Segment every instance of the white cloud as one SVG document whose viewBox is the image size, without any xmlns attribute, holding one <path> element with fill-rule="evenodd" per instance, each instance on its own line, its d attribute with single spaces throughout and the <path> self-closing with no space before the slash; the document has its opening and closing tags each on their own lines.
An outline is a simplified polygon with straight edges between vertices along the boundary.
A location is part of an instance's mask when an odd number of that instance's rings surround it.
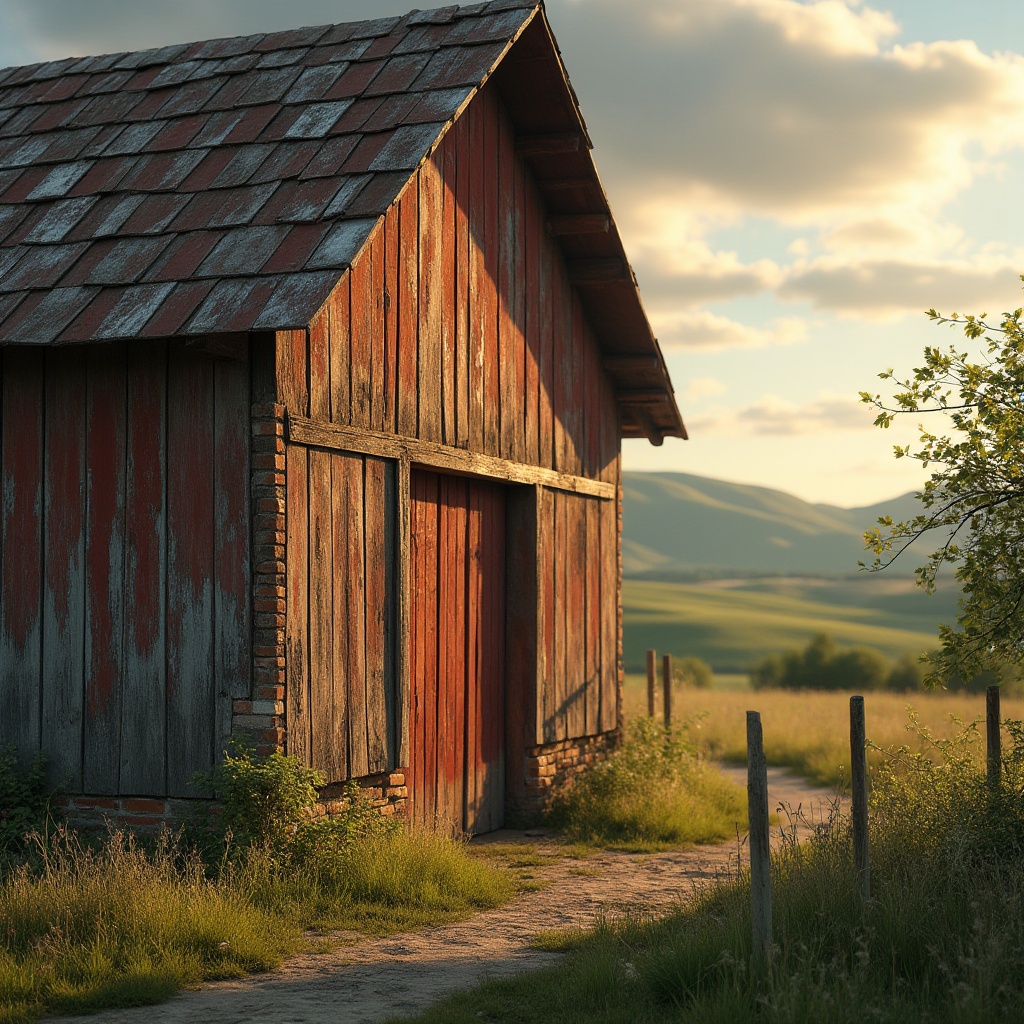
<svg viewBox="0 0 1024 1024">
<path fill-rule="evenodd" d="M 808 334 L 807 324 L 799 318 L 777 318 L 766 328 L 753 327 L 708 311 L 683 312 L 652 314 L 652 322 L 664 350 L 706 350 L 736 348 L 755 348 L 790 345 L 804 341 Z"/>
<path fill-rule="evenodd" d="M 687 421 L 691 436 L 772 436 L 779 437 L 822 434 L 852 431 L 864 431 L 871 428 L 874 417 L 870 409 L 854 397 L 822 391 L 816 398 L 801 405 L 774 395 L 766 395 L 752 403 L 737 409 L 718 408 L 702 416 L 693 417 Z"/>
<path fill-rule="evenodd" d="M 850 262 L 828 258 L 793 267 L 778 290 L 780 298 L 811 303 L 815 308 L 870 319 L 891 319 L 935 307 L 944 312 L 1001 312 L 1020 303 L 1021 287 L 1019 275 L 1024 266 L 1023 252 L 1015 261 L 984 259 L 953 261 L 912 262 L 899 259 Z"/>
<path fill-rule="evenodd" d="M 724 383 L 716 378 L 706 377 L 697 377 L 689 380 L 682 394 L 682 398 L 688 405 L 710 397 L 716 397 L 727 392 L 727 387 Z"/>
</svg>

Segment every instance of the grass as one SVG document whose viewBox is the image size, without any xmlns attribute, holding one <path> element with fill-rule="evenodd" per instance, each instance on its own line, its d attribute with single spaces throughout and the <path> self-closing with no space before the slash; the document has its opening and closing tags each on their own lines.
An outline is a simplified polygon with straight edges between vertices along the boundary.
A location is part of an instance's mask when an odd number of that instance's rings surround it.
<svg viewBox="0 0 1024 1024">
<path fill-rule="evenodd" d="M 937 624 L 955 620 L 955 595 L 939 593 L 930 597 L 914 588 L 912 580 L 867 576 L 850 579 L 780 578 L 717 580 L 694 583 L 625 580 L 623 587 L 624 629 L 624 658 L 627 671 L 644 671 L 646 649 L 698 656 L 722 672 L 742 671 L 766 655 L 794 647 L 802 647 L 818 632 L 831 634 L 841 646 L 871 646 L 894 659 L 908 652 L 916 654 L 936 647 Z"/>
<path fill-rule="evenodd" d="M 847 694 L 821 691 L 675 690 L 674 709 L 679 718 L 692 721 L 695 735 L 714 758 L 740 764 L 746 761 L 745 711 L 754 709 L 761 713 L 768 763 L 788 767 L 819 785 L 832 786 L 849 777 L 849 698 Z M 971 721 L 985 714 L 984 695 L 940 692 L 901 694 L 879 692 L 865 695 L 867 735 L 871 743 L 884 749 L 921 742 L 908 724 L 907 706 L 915 707 L 940 738 L 954 734 L 959 728 L 957 721 Z M 646 678 L 631 674 L 625 680 L 624 701 L 628 717 L 646 712 Z M 1024 719 L 1024 698 L 1002 698 L 1003 717 Z M 869 762 L 877 767 L 883 757 L 879 751 L 869 749 Z"/>
<path fill-rule="evenodd" d="M 681 725 L 669 734 L 653 719 L 637 718 L 630 724 L 624 743 L 606 760 L 589 767 L 559 798 L 551 813 L 551 824 L 564 830 L 571 839 L 589 844 L 641 852 L 719 841 L 734 835 L 737 823 L 746 821 L 742 791 L 719 773 L 692 741 L 689 730 Z"/>
<path fill-rule="evenodd" d="M 885 763 L 875 774 L 871 812 L 872 900 L 864 905 L 858 897 L 848 822 L 839 816 L 811 831 L 803 845 L 791 840 L 774 856 L 772 867 L 773 949 L 767 969 L 751 962 L 749 890 L 745 877 L 707 886 L 676 912 L 658 921 L 636 914 L 589 930 L 540 934 L 537 947 L 567 954 L 561 962 L 548 970 L 483 983 L 479 988 L 446 999 L 415 1020 L 425 1024 L 592 1024 L 753 1024 L 803 1024 L 810 1021 L 893 1024 L 986 1024 L 1019 1021 L 1024 995 L 1024 809 L 1018 795 L 1024 785 L 1022 734 L 1017 731 L 1004 764 L 1007 784 L 1001 795 L 991 796 L 974 757 L 972 729 L 962 729 L 948 742 L 921 737 L 927 755 L 904 754 Z"/>
<path fill-rule="evenodd" d="M 400 832 L 315 850 L 297 865 L 260 848 L 212 870 L 193 852 L 166 836 L 148 849 L 118 831 L 93 848 L 82 844 L 73 832 L 59 832 L 50 843 L 37 842 L 29 858 L 0 879 L 0 1022 L 29 1021 L 45 1013 L 83 1012 L 163 1001 L 178 989 L 208 980 L 270 970 L 303 945 L 305 930 L 354 929 L 375 935 L 458 919 L 509 900 L 517 888 L 514 876 L 468 854 L 465 844 L 442 836 Z"/>
</svg>

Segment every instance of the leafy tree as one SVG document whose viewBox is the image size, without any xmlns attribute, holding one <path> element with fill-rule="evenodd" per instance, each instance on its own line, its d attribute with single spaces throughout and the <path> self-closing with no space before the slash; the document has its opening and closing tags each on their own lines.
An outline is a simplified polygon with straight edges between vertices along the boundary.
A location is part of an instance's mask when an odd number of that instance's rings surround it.
<svg viewBox="0 0 1024 1024">
<path fill-rule="evenodd" d="M 865 538 L 875 556 L 871 570 L 884 569 L 922 537 L 938 537 L 938 544 L 917 571 L 919 584 L 931 592 L 941 567 L 948 565 L 963 588 L 957 626 L 940 626 L 941 649 L 930 657 L 929 684 L 942 683 L 951 677 L 970 678 L 999 664 L 1024 665 L 1024 322 L 1024 308 L 1004 314 L 998 327 L 986 321 L 987 314 L 942 316 L 931 308 L 926 315 L 935 322 L 958 328 L 983 351 L 977 357 L 955 346 L 925 348 L 924 362 L 907 377 L 899 378 L 891 368 L 878 375 L 898 388 L 891 401 L 864 391 L 861 400 L 879 409 L 875 424 L 885 429 L 899 416 L 922 415 L 919 443 L 895 448 L 897 458 L 913 458 L 932 471 L 919 496 L 924 511 L 911 519 L 899 523 L 886 516 Z M 929 430 L 936 419 L 943 424 Z"/>
</svg>

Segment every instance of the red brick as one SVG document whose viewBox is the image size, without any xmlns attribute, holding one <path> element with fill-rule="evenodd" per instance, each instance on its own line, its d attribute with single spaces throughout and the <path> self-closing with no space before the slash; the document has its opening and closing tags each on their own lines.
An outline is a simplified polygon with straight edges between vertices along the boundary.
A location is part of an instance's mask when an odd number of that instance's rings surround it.
<svg viewBox="0 0 1024 1024">
<path fill-rule="evenodd" d="M 163 800 L 147 798 L 128 798 L 123 801 L 123 811 L 142 814 L 157 814 L 162 815 L 166 813 L 166 805 Z"/>
<path fill-rule="evenodd" d="M 285 470 L 285 456 L 276 454 L 260 454 L 253 457 L 252 466 L 253 470 Z"/>
<path fill-rule="evenodd" d="M 261 686 L 276 687 L 284 682 L 284 669 L 270 668 L 254 668 L 253 673 L 254 682 Z M 262 699 L 270 699 L 268 698 L 259 698 Z"/>
<path fill-rule="evenodd" d="M 265 497 L 257 499 L 256 506 L 257 511 L 278 512 L 283 513 L 287 510 L 283 499 Z"/>
<path fill-rule="evenodd" d="M 252 702 L 247 700 L 234 700 L 232 706 L 233 713 L 238 714 L 250 714 L 252 711 Z"/>
<path fill-rule="evenodd" d="M 263 700 L 284 700 L 285 696 L 285 687 L 280 685 L 274 686 L 263 685 L 257 688 L 257 698 Z"/>
<path fill-rule="evenodd" d="M 277 627 L 284 628 L 286 624 L 286 620 L 284 615 L 278 615 L 267 613 L 257 613 L 255 616 L 255 625 L 258 627 L 270 628 Z"/>
<path fill-rule="evenodd" d="M 116 799 L 79 796 L 73 799 L 73 803 L 76 808 L 81 809 L 95 808 L 111 810 L 116 810 L 118 806 Z"/>
<path fill-rule="evenodd" d="M 254 607 L 257 612 L 279 612 L 283 613 L 287 610 L 286 601 L 278 599 L 265 599 L 259 599 L 254 602 Z"/>
</svg>

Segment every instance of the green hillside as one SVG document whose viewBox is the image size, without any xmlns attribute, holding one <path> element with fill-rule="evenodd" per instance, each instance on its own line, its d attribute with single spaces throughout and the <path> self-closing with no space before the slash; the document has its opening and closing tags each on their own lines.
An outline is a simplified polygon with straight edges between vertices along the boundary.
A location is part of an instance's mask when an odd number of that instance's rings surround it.
<svg viewBox="0 0 1024 1024">
<path fill-rule="evenodd" d="M 624 656 L 626 671 L 643 671 L 646 649 L 700 656 L 720 672 L 743 671 L 765 655 L 805 644 L 817 632 L 828 632 L 842 645 L 872 646 L 895 658 L 907 652 L 916 654 L 936 646 L 937 623 L 955 619 L 956 599 L 949 594 L 925 595 L 906 578 L 883 581 L 875 577 L 863 580 L 832 580 L 808 578 L 771 578 L 720 580 L 686 583 L 626 579 L 624 583 Z"/>
<path fill-rule="evenodd" d="M 628 473 L 624 475 L 624 646 L 627 671 L 642 671 L 646 649 L 698 655 L 720 672 L 743 670 L 767 654 L 802 645 L 816 632 L 828 632 L 842 645 L 874 646 L 892 657 L 936 647 L 938 623 L 955 621 L 957 590 L 949 584 L 931 597 L 913 586 L 911 557 L 898 572 L 868 573 L 857 570 L 857 560 L 864 560 L 863 532 L 885 513 L 903 519 L 917 513 L 919 504 L 911 494 L 887 502 L 855 509 L 810 504 L 784 492 L 675 473 Z"/>
<path fill-rule="evenodd" d="M 683 473 L 624 473 L 624 507 L 623 562 L 625 575 L 667 577 L 706 571 L 713 574 L 794 573 L 824 575 L 857 573 L 857 562 L 866 558 L 862 535 L 884 513 L 901 519 L 916 513 L 919 503 L 909 494 L 881 504 L 852 509 L 808 503 L 782 491 L 715 480 Z M 913 569 L 909 562 L 901 571 L 908 574 Z"/>
</svg>

